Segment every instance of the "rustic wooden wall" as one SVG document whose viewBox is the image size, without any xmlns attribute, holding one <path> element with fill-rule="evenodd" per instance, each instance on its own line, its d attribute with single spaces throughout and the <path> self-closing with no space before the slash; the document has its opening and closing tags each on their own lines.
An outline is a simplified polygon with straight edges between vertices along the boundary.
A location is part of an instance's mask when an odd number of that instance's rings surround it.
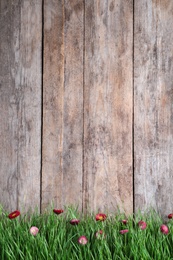
<svg viewBox="0 0 173 260">
<path fill-rule="evenodd" d="M 173 181 L 173 90 L 173 36 L 172 32 L 173 28 L 173 2 L 168 0 L 139 0 L 135 2 L 134 12 L 135 22 L 134 24 L 135 28 L 134 34 L 135 38 L 134 47 L 134 134 L 135 172 L 134 170 L 135 203 L 135 208 L 143 210 L 151 206 L 164 215 L 173 211 L 172 203 L 173 191 L 172 187 Z"/>
<path fill-rule="evenodd" d="M 43 86 L 44 90 L 43 117 L 43 143 L 42 202 L 43 208 L 50 204 L 50 198 L 57 207 L 69 204 L 78 204 L 80 209 L 101 210 L 107 209 L 115 211 L 119 205 L 125 211 L 132 212 L 133 208 L 132 193 L 132 92 L 132 80 L 133 5 L 132 1 L 97 1 L 89 0 L 85 1 L 79 0 L 67 1 L 46 1 L 44 7 L 44 19 L 45 23 L 44 38 L 44 81 Z"/>
<path fill-rule="evenodd" d="M 77 205 L 81 211 L 116 211 L 118 207 L 128 213 L 153 206 L 159 213 L 166 214 L 171 211 L 173 152 L 173 37 L 172 33 L 173 23 L 173 2 L 168 0 L 95 0 L 21 0 L 0 0 L 0 22 L 1 28 L 0 59 L 0 200 L 4 207 L 9 210 L 39 206 L 42 211 L 53 202 L 55 207 L 63 207 L 70 204 Z"/>
<path fill-rule="evenodd" d="M 43 147 L 42 198 L 42 210 L 53 202 L 55 206 L 62 207 L 65 205 L 76 204 L 82 209 L 83 152 L 83 56 L 84 34 L 84 25 L 83 21 L 84 9 L 84 5 L 82 0 L 74 1 L 60 1 L 46 0 L 44 3 L 44 19 L 45 23 L 44 32 L 44 74 L 43 91 L 44 95 L 43 106 Z"/>
<path fill-rule="evenodd" d="M 41 150 L 41 58 L 42 12 L 41 0 L 14 1 L 10 0 L 1 0 L 0 3 L 0 91 L 0 201 L 6 209 L 11 210 L 20 209 L 24 208 L 28 210 L 29 208 L 40 207 L 40 184 Z"/>
</svg>

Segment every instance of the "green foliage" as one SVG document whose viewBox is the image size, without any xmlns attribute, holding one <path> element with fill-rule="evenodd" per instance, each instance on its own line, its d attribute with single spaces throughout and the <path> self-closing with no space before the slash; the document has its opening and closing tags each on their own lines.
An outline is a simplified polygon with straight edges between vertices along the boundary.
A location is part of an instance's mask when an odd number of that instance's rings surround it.
<svg viewBox="0 0 173 260">
<path fill-rule="evenodd" d="M 67 207 L 62 214 L 56 215 L 52 209 L 43 214 L 39 215 L 37 212 L 29 216 L 25 215 L 21 215 L 14 219 L 9 219 L 7 213 L 0 209 L 0 259 L 3 260 L 38 260 L 50 259 L 63 260 L 91 260 L 89 259 L 109 260 L 113 259 L 118 260 L 128 259 L 137 260 L 153 259 L 158 260 L 169 260 L 173 259 L 173 219 L 169 220 L 167 224 L 169 228 L 169 234 L 165 235 L 161 233 L 160 226 L 164 222 L 156 212 L 152 211 L 145 214 L 138 213 L 127 218 L 124 214 L 119 213 L 115 215 L 107 216 L 106 221 L 96 221 L 94 214 L 83 215 L 78 212 L 77 208 Z M 40 232 L 35 236 L 31 235 L 29 231 L 31 226 L 37 226 Z M 146 230 L 141 230 L 138 225 L 138 221 L 142 219 L 148 224 Z M 78 238 L 83 235 L 87 237 L 88 242 L 85 246 L 78 243 Z M 71 225 L 70 220 L 74 218 L 80 219 L 79 225 Z M 98 239 L 95 234 L 99 230 L 103 230 L 103 234 Z M 129 232 L 122 235 L 119 231 L 127 228 Z M 123 224 L 122 219 L 128 219 L 128 224 Z"/>
</svg>

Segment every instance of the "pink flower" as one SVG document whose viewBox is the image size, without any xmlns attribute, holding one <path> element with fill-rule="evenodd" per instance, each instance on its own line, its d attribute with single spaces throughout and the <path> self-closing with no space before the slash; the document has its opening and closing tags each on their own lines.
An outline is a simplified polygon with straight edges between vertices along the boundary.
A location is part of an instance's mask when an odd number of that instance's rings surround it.
<svg viewBox="0 0 173 260">
<path fill-rule="evenodd" d="M 36 226 L 32 226 L 30 229 L 30 234 L 34 235 L 35 237 L 39 231 L 39 230 Z"/>
<path fill-rule="evenodd" d="M 78 225 L 80 221 L 81 220 L 76 219 L 72 219 L 71 221 L 70 219 L 70 224 L 73 225 Z"/>
<path fill-rule="evenodd" d="M 160 226 L 160 231 L 164 234 L 168 234 L 169 232 L 169 230 L 167 226 L 163 224 Z"/>
<path fill-rule="evenodd" d="M 96 238 L 100 239 L 101 238 L 105 238 L 106 236 L 104 232 L 102 231 L 104 230 L 100 230 L 95 233 Z"/>
<path fill-rule="evenodd" d="M 129 232 L 129 230 L 127 229 L 123 229 L 125 230 L 120 230 L 120 234 L 124 234 Z"/>
<path fill-rule="evenodd" d="M 88 240 L 85 236 L 82 236 L 78 238 L 78 243 L 83 245 L 87 244 Z"/>
<path fill-rule="evenodd" d="M 63 211 L 62 209 L 61 209 L 53 209 L 53 212 L 58 215 L 64 212 Z"/>
<path fill-rule="evenodd" d="M 173 218 L 173 213 L 172 213 L 168 215 L 168 218 L 171 219 Z"/>
<path fill-rule="evenodd" d="M 126 225 L 128 222 L 129 221 L 125 219 L 121 221 L 122 223 Z"/>
<path fill-rule="evenodd" d="M 146 222 L 141 220 L 141 221 L 138 222 L 138 225 L 141 230 L 142 230 L 146 229 L 147 225 Z"/>
<path fill-rule="evenodd" d="M 102 221 L 106 220 L 107 216 L 105 214 L 101 213 L 98 214 L 97 213 L 95 217 L 96 221 Z"/>
</svg>

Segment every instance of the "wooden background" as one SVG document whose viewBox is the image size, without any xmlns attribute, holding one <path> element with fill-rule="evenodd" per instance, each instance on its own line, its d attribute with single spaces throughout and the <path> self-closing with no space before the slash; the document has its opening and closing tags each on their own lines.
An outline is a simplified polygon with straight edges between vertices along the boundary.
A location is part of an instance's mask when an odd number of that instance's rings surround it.
<svg viewBox="0 0 173 260">
<path fill-rule="evenodd" d="M 37 207 L 42 211 L 53 202 L 55 207 L 60 208 L 69 205 L 78 205 L 81 211 L 103 211 L 116 212 L 118 208 L 128 214 L 139 209 L 143 210 L 153 207 L 164 216 L 173 211 L 172 201 L 173 193 L 173 66 L 173 2 L 168 0 L 34 0 L 0 0 L 0 201 L 6 210 L 27 210 Z"/>
</svg>

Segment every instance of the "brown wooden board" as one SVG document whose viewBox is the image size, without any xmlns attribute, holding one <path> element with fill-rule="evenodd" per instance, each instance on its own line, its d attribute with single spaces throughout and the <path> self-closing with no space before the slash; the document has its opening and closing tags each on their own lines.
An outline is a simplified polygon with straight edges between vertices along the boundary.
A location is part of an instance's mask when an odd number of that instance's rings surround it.
<svg viewBox="0 0 173 260">
<path fill-rule="evenodd" d="M 41 46 L 42 24 L 42 1 L 38 0 L 34 1 L 30 0 L 26 1 L 11 1 L 1 0 L 0 3 L 0 85 L 0 202 L 5 209 L 10 211 L 18 209 L 22 211 L 26 211 L 30 208 L 40 207 L 40 186 L 41 134 Z"/>
<path fill-rule="evenodd" d="M 168 0 L 139 0 L 135 2 L 134 16 L 135 14 L 134 35 L 135 39 L 134 44 L 134 151 L 135 155 L 134 159 L 135 173 L 134 171 L 135 191 L 135 210 L 141 209 L 142 211 L 151 207 L 155 209 L 163 215 L 167 214 L 172 211 L 172 203 L 173 191 L 172 187 L 173 181 L 173 102 L 173 11 L 173 2 Z"/>
<path fill-rule="evenodd" d="M 64 87 L 64 40 L 63 36 L 64 20 L 64 16 L 63 1 L 54 1 L 44 0 L 44 49 L 43 94 L 43 128 L 42 171 L 42 209 L 48 206 L 53 200 L 56 206 L 57 200 L 60 205 L 62 201 L 62 176 L 63 178 L 62 166 L 63 133 L 63 109 Z"/>
<path fill-rule="evenodd" d="M 120 1 L 122 0 L 109 1 L 99 0 L 101 1 L 86 0 L 85 3 L 85 52 L 84 85 L 84 177 L 83 208 L 88 210 L 97 211 L 103 211 L 107 210 L 115 212 L 118 208 L 128 213 L 132 213 L 133 209 L 133 196 L 132 173 L 133 169 L 132 150 L 132 113 L 133 93 L 132 76 L 133 68 L 132 64 L 133 36 L 133 1 Z"/>
<path fill-rule="evenodd" d="M 42 192 L 42 209 L 44 209 L 52 203 L 57 207 L 69 206 L 70 204 L 77 205 L 81 208 L 82 202 L 82 165 L 83 153 L 82 149 L 83 135 L 83 14 L 84 6 L 82 0 L 64 1 L 56 1 L 44 0 L 44 81 L 43 94 L 43 153 Z"/>
</svg>

